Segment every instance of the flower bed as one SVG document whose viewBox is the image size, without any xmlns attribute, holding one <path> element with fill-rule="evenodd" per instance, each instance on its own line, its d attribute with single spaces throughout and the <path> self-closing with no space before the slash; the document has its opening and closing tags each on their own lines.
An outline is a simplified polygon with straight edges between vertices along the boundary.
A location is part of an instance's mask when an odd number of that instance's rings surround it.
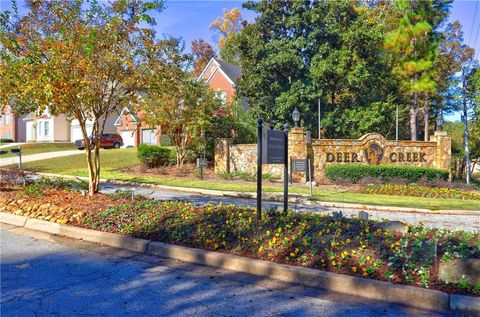
<svg viewBox="0 0 480 317">
<path fill-rule="evenodd" d="M 378 185 L 369 186 L 364 190 L 370 194 L 393 195 L 424 197 L 434 198 L 457 199 L 480 200 L 480 193 L 473 191 L 466 191 L 450 188 L 439 188 L 417 185 L 409 185 L 387 184 Z"/>
<path fill-rule="evenodd" d="M 3 185 L 0 200 L 0 208 L 13 213 L 63 223 L 67 223 L 92 229 L 123 234 L 142 238 L 216 251 L 356 276 L 437 289 L 451 293 L 480 295 L 480 285 L 474 285 L 464 280 L 456 284 L 446 284 L 439 280 L 438 267 L 440 262 L 455 259 L 480 258 L 480 233 L 425 228 L 421 226 L 410 226 L 405 234 L 384 231 L 376 226 L 376 222 L 344 217 L 339 213 L 332 216 L 275 212 L 265 214 L 261 221 L 256 220 L 254 210 L 235 206 L 210 205 L 198 207 L 182 202 L 159 202 L 138 197 L 133 200 L 125 192 L 113 196 L 99 194 L 92 200 L 78 192 L 56 189 L 41 189 L 42 195 L 25 194 L 24 187 L 16 185 Z"/>
</svg>

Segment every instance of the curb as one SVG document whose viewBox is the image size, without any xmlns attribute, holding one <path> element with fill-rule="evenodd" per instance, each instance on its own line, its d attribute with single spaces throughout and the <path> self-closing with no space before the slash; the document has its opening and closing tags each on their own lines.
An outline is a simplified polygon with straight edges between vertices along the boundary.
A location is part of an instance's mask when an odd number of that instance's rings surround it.
<svg viewBox="0 0 480 317">
<path fill-rule="evenodd" d="M 289 203 L 298 204 L 309 206 L 313 206 L 333 208 L 342 208 L 355 209 L 363 211 L 401 212 L 406 213 L 431 214 L 458 215 L 464 215 L 471 216 L 474 211 L 458 210 L 437 210 L 421 209 L 402 207 L 381 206 L 346 203 L 324 202 L 310 199 L 310 196 L 302 194 L 289 194 Z M 100 183 L 106 183 L 131 186 L 162 189 L 174 191 L 223 197 L 228 197 L 248 199 L 256 199 L 256 192 L 243 192 L 227 191 L 211 190 L 198 188 L 173 186 L 154 184 L 133 182 L 129 181 L 106 179 L 100 179 Z M 262 195 L 263 200 L 273 202 L 283 202 L 283 193 L 267 192 Z M 69 175 L 45 173 L 35 173 L 39 176 L 60 177 L 68 179 L 80 179 L 87 180 L 87 177 L 73 176 Z"/>
<path fill-rule="evenodd" d="M 109 246 L 166 258 L 170 258 L 192 263 L 209 266 L 265 277 L 290 283 L 301 284 L 312 287 L 320 287 L 330 291 L 414 307 L 439 311 L 454 310 L 480 316 L 480 301 L 476 297 L 457 295 L 450 295 L 444 292 L 355 277 L 313 269 L 282 264 L 261 260 L 222 253 L 169 244 L 88 229 L 19 216 L 4 212 L 0 212 L 0 222 L 57 235 L 103 244 Z"/>
</svg>

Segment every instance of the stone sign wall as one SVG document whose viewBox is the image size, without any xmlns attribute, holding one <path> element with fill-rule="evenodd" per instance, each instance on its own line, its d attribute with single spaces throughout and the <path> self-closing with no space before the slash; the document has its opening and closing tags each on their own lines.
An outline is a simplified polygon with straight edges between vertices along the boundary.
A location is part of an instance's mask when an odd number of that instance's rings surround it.
<svg viewBox="0 0 480 317">
<path fill-rule="evenodd" d="M 315 140 L 312 145 L 313 150 L 315 178 L 321 179 L 325 177 L 324 169 L 328 166 L 334 164 L 397 165 L 405 165 L 443 169 L 448 171 L 450 166 L 451 148 L 451 142 L 446 133 L 437 131 L 430 141 L 394 141 L 386 140 L 382 135 L 374 133 L 370 133 L 363 136 L 357 140 L 337 140 L 333 139 Z"/>
<path fill-rule="evenodd" d="M 334 164 L 353 164 L 376 165 L 384 164 L 395 165 L 406 165 L 436 168 L 449 171 L 451 159 L 451 140 L 445 131 L 438 131 L 430 137 L 430 141 L 396 141 L 386 140 L 382 135 L 375 133 L 369 133 L 356 140 L 330 139 L 314 140 L 311 144 L 307 144 L 306 133 L 303 128 L 293 128 L 288 135 L 289 151 L 289 159 L 303 159 L 310 158 L 313 163 L 313 176 L 317 182 L 325 179 L 325 167 Z M 215 173 L 230 172 L 247 172 L 252 174 L 256 173 L 257 155 L 257 144 L 246 144 L 232 145 L 231 139 L 219 139 L 216 144 L 215 151 Z M 263 165 L 263 172 L 279 176 L 283 176 L 283 165 Z M 294 180 L 302 182 L 306 181 L 304 173 L 293 173 Z"/>
<path fill-rule="evenodd" d="M 215 148 L 215 174 L 230 172 L 245 172 L 251 174 L 255 174 L 257 170 L 257 144 L 237 144 L 233 145 L 231 139 L 218 139 Z M 267 173 L 281 177 L 283 174 L 283 164 L 263 164 L 262 169 L 263 173 Z"/>
</svg>

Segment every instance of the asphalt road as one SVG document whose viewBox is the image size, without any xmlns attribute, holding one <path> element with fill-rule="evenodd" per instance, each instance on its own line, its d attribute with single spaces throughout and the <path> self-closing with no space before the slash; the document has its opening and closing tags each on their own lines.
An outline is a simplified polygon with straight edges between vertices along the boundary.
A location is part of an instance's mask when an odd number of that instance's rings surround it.
<svg viewBox="0 0 480 317">
<path fill-rule="evenodd" d="M 385 210 L 383 211 L 367 211 L 369 214 L 369 219 L 378 220 L 386 219 L 393 220 L 398 220 L 406 223 L 417 224 L 421 222 L 428 226 L 451 229 L 460 229 L 472 231 L 480 231 L 480 211 L 476 212 L 472 211 L 469 215 L 448 215 L 431 213 L 427 214 L 402 212 L 393 212 Z M 256 207 L 256 200 L 252 199 L 237 198 L 198 194 L 160 189 L 109 184 L 101 184 L 102 192 L 111 193 L 117 190 L 134 190 L 134 194 L 141 194 L 159 200 L 179 200 L 191 202 L 200 205 L 210 202 L 214 203 L 231 204 Z M 299 212 L 329 213 L 340 210 L 347 217 L 358 215 L 359 210 L 357 209 L 322 207 L 324 206 L 311 206 L 291 204 L 288 207 Z M 268 208 L 274 207 L 283 208 L 283 202 L 264 202 L 263 207 Z"/>
<path fill-rule="evenodd" d="M 1 236 L 1 294 L 0 303 L 2 316 L 181 316 L 356 316 L 453 316 L 447 313 L 418 310 L 407 307 L 340 295 L 322 290 L 287 284 L 239 273 L 142 255 L 51 235 L 2 224 Z"/>
</svg>

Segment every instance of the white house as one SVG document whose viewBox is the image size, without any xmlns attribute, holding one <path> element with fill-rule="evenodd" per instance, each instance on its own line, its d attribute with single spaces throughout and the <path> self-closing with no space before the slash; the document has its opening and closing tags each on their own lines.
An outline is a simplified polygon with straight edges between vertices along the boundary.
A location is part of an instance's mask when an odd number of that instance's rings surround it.
<svg viewBox="0 0 480 317">
<path fill-rule="evenodd" d="M 48 106 L 40 116 L 35 120 L 35 114 L 33 113 L 28 114 L 23 120 L 25 122 L 26 134 L 26 141 L 28 142 L 32 141 L 43 142 L 70 142 L 70 122 L 65 115 L 53 116 L 49 113 Z"/>
</svg>

